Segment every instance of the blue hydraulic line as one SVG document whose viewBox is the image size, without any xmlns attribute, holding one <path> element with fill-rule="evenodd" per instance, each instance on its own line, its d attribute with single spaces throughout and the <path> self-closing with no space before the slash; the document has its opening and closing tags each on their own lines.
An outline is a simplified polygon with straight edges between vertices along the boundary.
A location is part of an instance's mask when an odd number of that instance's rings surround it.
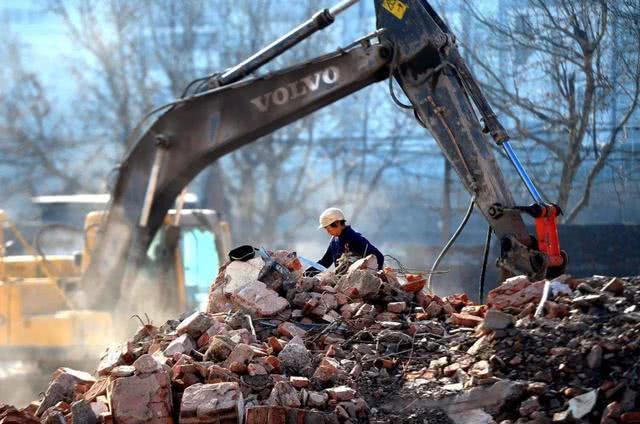
<svg viewBox="0 0 640 424">
<path fill-rule="evenodd" d="M 522 165 L 519 160 L 516 154 L 513 150 L 509 142 L 505 140 L 502 144 L 507 155 L 514 166 L 525 185 L 536 203 L 543 204 L 545 203 L 542 198 L 542 197 L 535 186 Z"/>
</svg>

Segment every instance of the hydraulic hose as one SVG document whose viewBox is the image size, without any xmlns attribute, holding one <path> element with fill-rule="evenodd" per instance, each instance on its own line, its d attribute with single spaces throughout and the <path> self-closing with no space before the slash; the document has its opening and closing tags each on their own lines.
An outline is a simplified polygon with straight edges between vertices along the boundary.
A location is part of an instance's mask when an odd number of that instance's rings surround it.
<svg viewBox="0 0 640 424">
<path fill-rule="evenodd" d="M 442 250 L 436 259 L 433 265 L 427 278 L 427 285 L 429 292 L 432 292 L 432 276 L 440 262 L 454 243 L 461 233 L 469 219 L 473 210 L 474 205 L 476 197 L 474 194 L 471 199 L 468 208 L 462 221 L 452 236 L 447 242 Z"/>
<path fill-rule="evenodd" d="M 489 224 L 488 228 L 484 247 L 481 272 L 479 284 L 479 293 L 478 297 L 479 301 L 478 303 L 481 304 L 483 303 L 485 282 L 485 278 L 487 266 L 488 256 L 491 242 L 492 232 L 492 228 Z"/>
</svg>

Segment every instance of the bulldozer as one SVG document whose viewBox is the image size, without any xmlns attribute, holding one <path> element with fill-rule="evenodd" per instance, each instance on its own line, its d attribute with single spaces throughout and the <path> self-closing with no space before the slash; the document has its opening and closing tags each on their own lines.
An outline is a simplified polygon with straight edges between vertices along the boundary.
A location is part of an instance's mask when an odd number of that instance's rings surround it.
<svg viewBox="0 0 640 424">
<path fill-rule="evenodd" d="M 147 265 L 137 276 L 135 288 L 122 295 L 117 309 L 119 318 L 114 317 L 115 309 L 111 311 L 88 308 L 87 290 L 82 285 L 83 275 L 89 267 L 94 246 L 99 235 L 99 228 L 105 217 L 105 211 L 92 211 L 86 215 L 82 233 L 84 244 L 81 252 L 48 254 L 43 251 L 43 246 L 30 243 L 4 211 L 0 211 L 0 361 L 18 360 L 36 363 L 41 370 L 55 369 L 60 363 L 81 365 L 92 364 L 107 345 L 124 330 L 121 317 L 136 314 L 144 315 L 146 320 L 160 320 L 185 311 L 201 309 L 206 303 L 209 286 L 229 250 L 230 240 L 229 225 L 210 209 L 177 209 L 169 211 L 162 226 L 147 251 Z M 11 241 L 18 242 L 24 255 L 8 255 L 5 247 Z M 46 230 L 38 233 L 38 240 L 46 239 Z"/>
</svg>

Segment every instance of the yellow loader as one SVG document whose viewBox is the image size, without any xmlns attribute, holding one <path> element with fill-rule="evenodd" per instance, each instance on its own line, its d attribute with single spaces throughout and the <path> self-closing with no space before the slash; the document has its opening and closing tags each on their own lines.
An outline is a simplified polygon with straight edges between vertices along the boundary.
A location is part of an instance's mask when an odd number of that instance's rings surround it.
<svg viewBox="0 0 640 424">
<path fill-rule="evenodd" d="M 87 309 L 85 305 L 96 303 L 87 301 L 87 292 L 82 285 L 82 277 L 91 260 L 91 253 L 105 212 L 91 212 L 86 216 L 84 228 L 84 246 L 82 252 L 63 255 L 47 255 L 35 249 L 8 218 L 4 212 L 0 211 L 0 361 L 35 361 L 48 370 L 63 364 L 95 364 L 96 357 L 112 340 L 123 323 L 134 314 L 157 321 L 186 311 L 204 308 L 210 283 L 214 278 L 230 244 L 229 226 L 213 210 L 199 209 L 183 209 L 169 212 L 162 227 L 148 248 L 146 265 L 136 277 L 136 283 L 120 291 L 122 298 L 114 301 L 119 307 L 114 311 Z M 6 255 L 5 244 L 10 238 L 20 243 L 26 255 Z"/>
</svg>

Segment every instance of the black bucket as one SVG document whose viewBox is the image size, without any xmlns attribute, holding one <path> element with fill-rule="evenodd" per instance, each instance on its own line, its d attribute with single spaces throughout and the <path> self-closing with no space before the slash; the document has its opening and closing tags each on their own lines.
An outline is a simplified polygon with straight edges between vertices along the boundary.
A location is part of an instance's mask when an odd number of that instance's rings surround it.
<svg viewBox="0 0 640 424">
<path fill-rule="evenodd" d="M 247 261 L 255 257 L 255 248 L 249 245 L 243 245 L 232 249 L 229 253 L 229 259 L 232 261 Z"/>
</svg>

